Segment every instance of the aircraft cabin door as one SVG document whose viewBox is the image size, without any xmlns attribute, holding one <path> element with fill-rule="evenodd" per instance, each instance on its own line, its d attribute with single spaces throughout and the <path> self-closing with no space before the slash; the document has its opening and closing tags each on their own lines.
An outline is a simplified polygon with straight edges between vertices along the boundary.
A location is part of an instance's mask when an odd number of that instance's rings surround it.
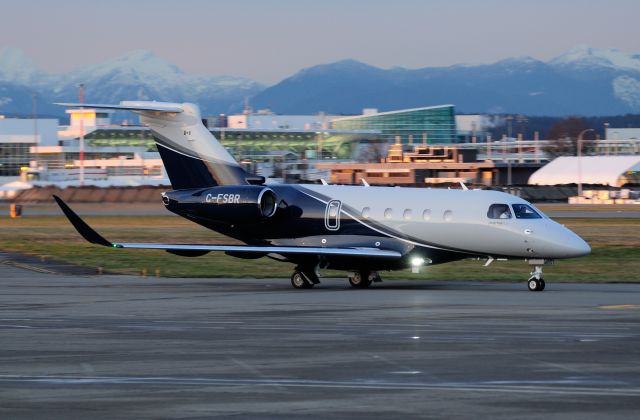
<svg viewBox="0 0 640 420">
<path fill-rule="evenodd" d="M 325 226 L 327 230 L 331 231 L 335 231 L 339 230 L 340 226 L 340 220 L 341 200 L 332 200 L 327 203 L 325 214 Z"/>
</svg>

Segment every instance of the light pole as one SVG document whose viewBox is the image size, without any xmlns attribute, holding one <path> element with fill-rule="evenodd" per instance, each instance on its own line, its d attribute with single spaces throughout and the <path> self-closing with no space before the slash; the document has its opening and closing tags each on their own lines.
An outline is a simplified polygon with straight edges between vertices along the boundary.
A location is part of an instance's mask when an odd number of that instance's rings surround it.
<svg viewBox="0 0 640 420">
<path fill-rule="evenodd" d="M 606 140 L 608 140 L 608 135 L 607 133 L 610 126 L 610 124 L 609 122 L 605 122 L 604 125 L 604 131 L 603 140 L 605 140 L 606 141 L 600 144 L 600 149 L 604 147 L 604 149 L 607 151 L 605 152 L 608 156 L 609 152 L 609 146 Z"/>
<path fill-rule="evenodd" d="M 79 176 L 80 186 L 84 186 L 84 118 L 86 114 L 82 112 L 80 114 L 80 127 L 79 150 L 79 155 L 80 167 Z M 81 105 L 84 104 L 84 85 L 82 82 L 79 86 L 79 102 Z"/>
<path fill-rule="evenodd" d="M 578 197 L 582 197 L 582 169 L 581 165 L 582 149 L 582 138 L 585 133 L 596 131 L 593 129 L 585 129 L 579 133 L 577 140 L 577 144 L 578 172 Z"/>
</svg>

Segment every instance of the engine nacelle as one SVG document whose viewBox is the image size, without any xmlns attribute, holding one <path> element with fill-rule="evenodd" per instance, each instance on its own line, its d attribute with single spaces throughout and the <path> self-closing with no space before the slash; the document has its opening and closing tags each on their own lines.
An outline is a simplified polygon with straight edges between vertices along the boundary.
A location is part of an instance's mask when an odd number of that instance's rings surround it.
<svg viewBox="0 0 640 420">
<path fill-rule="evenodd" d="M 244 221 L 248 222 L 268 219 L 275 215 L 278 205 L 278 199 L 274 191 L 267 187 L 256 185 L 243 185 L 239 186 L 222 186 L 196 191 L 180 190 L 168 192 L 163 195 L 163 201 L 169 210 L 186 215 L 191 214 L 196 216 L 214 220 L 231 222 Z"/>
</svg>

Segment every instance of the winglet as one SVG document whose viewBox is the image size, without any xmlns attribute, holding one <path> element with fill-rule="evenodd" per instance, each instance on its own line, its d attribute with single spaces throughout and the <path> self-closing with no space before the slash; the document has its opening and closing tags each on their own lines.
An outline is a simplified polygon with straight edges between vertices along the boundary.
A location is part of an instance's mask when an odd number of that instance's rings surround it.
<svg viewBox="0 0 640 420">
<path fill-rule="evenodd" d="M 361 178 L 361 181 L 364 186 L 365 187 L 369 187 L 370 185 L 366 180 L 365 178 Z"/>
<path fill-rule="evenodd" d="M 108 241 L 94 230 L 75 213 L 64 201 L 54 194 L 53 197 L 66 216 L 81 236 L 89 242 L 95 244 L 110 247 L 115 245 Z"/>
<path fill-rule="evenodd" d="M 463 190 L 468 190 L 468 187 L 463 183 L 465 182 L 459 181 L 460 184 Z"/>
</svg>

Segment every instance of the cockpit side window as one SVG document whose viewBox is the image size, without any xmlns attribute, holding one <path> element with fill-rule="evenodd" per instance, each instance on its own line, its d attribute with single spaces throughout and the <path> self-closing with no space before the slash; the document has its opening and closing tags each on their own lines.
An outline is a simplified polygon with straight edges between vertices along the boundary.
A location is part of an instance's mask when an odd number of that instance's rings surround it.
<svg viewBox="0 0 640 420">
<path fill-rule="evenodd" d="M 512 204 L 514 212 L 516 218 L 521 219 L 538 219 L 543 217 L 536 212 L 533 208 L 525 204 Z"/>
<path fill-rule="evenodd" d="M 512 217 L 510 209 L 507 204 L 492 204 L 489 208 L 487 214 L 488 218 L 493 219 L 508 219 Z"/>
</svg>

